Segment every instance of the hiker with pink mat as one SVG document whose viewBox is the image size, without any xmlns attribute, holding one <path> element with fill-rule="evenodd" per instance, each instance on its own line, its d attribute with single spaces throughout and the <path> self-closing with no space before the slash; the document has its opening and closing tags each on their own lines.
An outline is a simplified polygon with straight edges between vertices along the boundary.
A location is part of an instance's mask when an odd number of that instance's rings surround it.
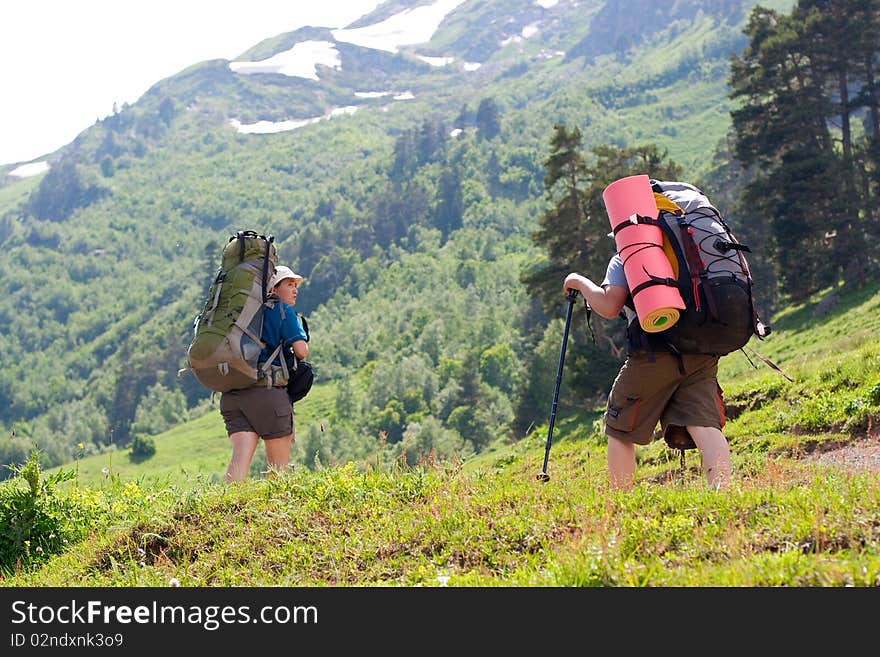
<svg viewBox="0 0 880 657">
<path fill-rule="evenodd" d="M 661 194 L 656 194 L 647 174 L 621 178 L 604 189 L 603 198 L 618 251 L 610 260 L 601 286 L 576 271 L 565 278 L 563 289 L 567 295 L 571 289 L 581 294 L 595 312 L 608 319 L 615 319 L 623 310 L 627 318 L 627 357 L 611 388 L 604 417 L 607 440 L 607 469 L 611 488 L 624 490 L 632 487 L 636 464 L 636 445 L 648 445 L 654 438 L 658 421 L 663 432 L 684 432 L 700 452 L 703 471 L 708 485 L 717 490 L 729 485 L 731 468 L 729 446 L 721 430 L 725 422 L 722 392 L 717 382 L 717 369 L 720 356 L 716 354 L 680 352 L 659 336 L 677 323 L 686 306 L 680 293 L 667 245 L 658 224 L 658 201 L 666 203 Z"/>
</svg>

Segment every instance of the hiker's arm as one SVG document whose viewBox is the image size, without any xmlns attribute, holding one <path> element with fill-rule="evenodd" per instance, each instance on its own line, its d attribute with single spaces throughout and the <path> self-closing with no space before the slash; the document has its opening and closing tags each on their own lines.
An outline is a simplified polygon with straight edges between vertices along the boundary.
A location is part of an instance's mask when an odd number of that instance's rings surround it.
<svg viewBox="0 0 880 657">
<path fill-rule="evenodd" d="M 566 277 L 563 288 L 566 294 L 571 288 L 580 293 L 594 311 L 603 317 L 610 319 L 615 318 L 621 311 L 628 296 L 628 289 L 615 285 L 599 286 L 589 279 L 577 273 L 572 273 Z"/>
<path fill-rule="evenodd" d="M 304 329 L 300 320 L 292 311 L 286 317 L 282 324 L 282 337 L 285 343 L 290 345 L 296 358 L 303 361 L 309 354 L 308 339 L 308 335 Z"/>
<path fill-rule="evenodd" d="M 308 343 L 304 340 L 297 340 L 292 343 L 293 352 L 297 358 L 297 359 L 302 360 L 306 358 L 309 354 L 309 350 Z"/>
</svg>

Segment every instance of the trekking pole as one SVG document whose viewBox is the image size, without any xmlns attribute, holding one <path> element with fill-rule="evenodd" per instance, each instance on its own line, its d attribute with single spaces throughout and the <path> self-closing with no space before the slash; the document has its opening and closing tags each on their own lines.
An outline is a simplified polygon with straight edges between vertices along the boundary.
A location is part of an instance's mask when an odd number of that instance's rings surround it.
<svg viewBox="0 0 880 657">
<path fill-rule="evenodd" d="M 551 408 L 548 432 L 542 469 L 536 476 L 537 481 L 547 482 L 550 478 L 547 472 L 547 466 L 552 439 L 552 435 L 555 422 L 559 392 L 560 388 L 567 342 L 574 303 L 578 293 L 577 290 L 570 289 L 567 296 L 569 302 L 567 310 L 562 341 Z"/>
</svg>

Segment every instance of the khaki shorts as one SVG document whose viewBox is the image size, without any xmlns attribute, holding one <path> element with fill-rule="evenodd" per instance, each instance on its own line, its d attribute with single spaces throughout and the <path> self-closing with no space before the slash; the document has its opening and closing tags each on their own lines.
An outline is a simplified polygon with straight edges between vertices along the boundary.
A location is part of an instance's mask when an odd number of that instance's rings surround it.
<svg viewBox="0 0 880 657">
<path fill-rule="evenodd" d="M 252 431 L 265 440 L 292 435 L 294 426 L 292 406 L 284 387 L 274 387 L 254 386 L 254 387 L 222 393 L 220 404 L 220 409 L 228 434 L 244 431 Z"/>
<path fill-rule="evenodd" d="M 722 391 L 717 382 L 718 357 L 706 355 L 682 355 L 685 375 L 680 374 L 678 358 L 667 352 L 655 352 L 653 363 L 646 354 L 629 355 L 611 389 L 605 414 L 605 431 L 607 435 L 638 444 L 649 444 L 654 438 L 654 431 L 659 420 L 663 431 L 670 425 L 711 427 L 722 429 L 725 420 Z"/>
</svg>

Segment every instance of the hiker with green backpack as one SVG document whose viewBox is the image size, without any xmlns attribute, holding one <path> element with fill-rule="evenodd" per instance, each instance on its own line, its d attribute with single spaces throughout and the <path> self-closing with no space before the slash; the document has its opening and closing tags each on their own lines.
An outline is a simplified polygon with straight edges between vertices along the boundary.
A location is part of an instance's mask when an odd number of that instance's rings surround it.
<svg viewBox="0 0 880 657">
<path fill-rule="evenodd" d="M 179 377 L 188 372 L 213 393 L 222 393 L 220 407 L 233 450 L 225 476 L 227 482 L 246 480 L 259 439 L 264 441 L 270 476 L 287 470 L 294 433 L 292 404 L 309 393 L 314 377 L 311 367 L 304 359 L 309 354 L 307 325 L 294 310 L 302 277 L 285 266 L 277 266 L 277 252 L 272 235 L 263 235 L 251 230 L 239 230 L 230 237 L 222 252 L 221 263 L 211 281 L 202 310 L 193 321 L 193 337 L 186 354 L 187 367 L 178 370 Z"/>
<path fill-rule="evenodd" d="M 220 409 L 232 447 L 232 456 L 224 477 L 227 483 L 245 480 L 259 440 L 264 442 L 269 476 L 287 470 L 294 436 L 293 410 L 285 386 L 271 385 L 264 377 L 249 387 L 222 392 Z M 291 350 L 300 361 L 309 356 L 308 337 L 299 318 L 293 309 L 298 295 L 298 287 L 303 278 L 285 266 L 278 266 L 268 286 L 274 301 L 264 309 L 261 338 L 264 344 L 259 361 L 261 365 L 273 357 L 279 367 L 284 356 L 276 351 L 279 345 Z"/>
<path fill-rule="evenodd" d="M 753 333 L 763 338 L 770 330 L 757 320 L 752 297 L 750 274 L 742 252 L 749 249 L 736 241 L 720 214 L 697 187 L 686 183 L 650 180 L 649 195 L 653 194 L 657 210 L 653 217 L 632 214 L 615 226 L 610 236 L 639 224 L 661 226 L 664 243 L 661 251 L 674 267 L 674 277 L 654 277 L 641 287 L 663 285 L 678 289 L 685 304 L 675 325 L 649 333 L 643 330 L 636 312 L 624 265 L 632 253 L 653 246 L 636 240 L 634 249 L 615 253 L 610 260 L 601 286 L 576 271 L 566 276 L 563 285 L 565 295 L 572 289 L 581 294 L 590 308 L 609 320 L 623 313 L 627 323 L 627 357 L 611 388 L 604 415 L 609 483 L 614 489 L 625 490 L 632 487 L 636 464 L 636 445 L 646 445 L 656 438 L 655 429 L 658 423 L 668 445 L 682 450 L 695 447 L 700 452 L 705 480 L 713 490 L 728 487 L 731 475 L 730 448 L 722 430 L 725 420 L 722 390 L 716 381 L 719 357 L 744 346 Z"/>
</svg>

